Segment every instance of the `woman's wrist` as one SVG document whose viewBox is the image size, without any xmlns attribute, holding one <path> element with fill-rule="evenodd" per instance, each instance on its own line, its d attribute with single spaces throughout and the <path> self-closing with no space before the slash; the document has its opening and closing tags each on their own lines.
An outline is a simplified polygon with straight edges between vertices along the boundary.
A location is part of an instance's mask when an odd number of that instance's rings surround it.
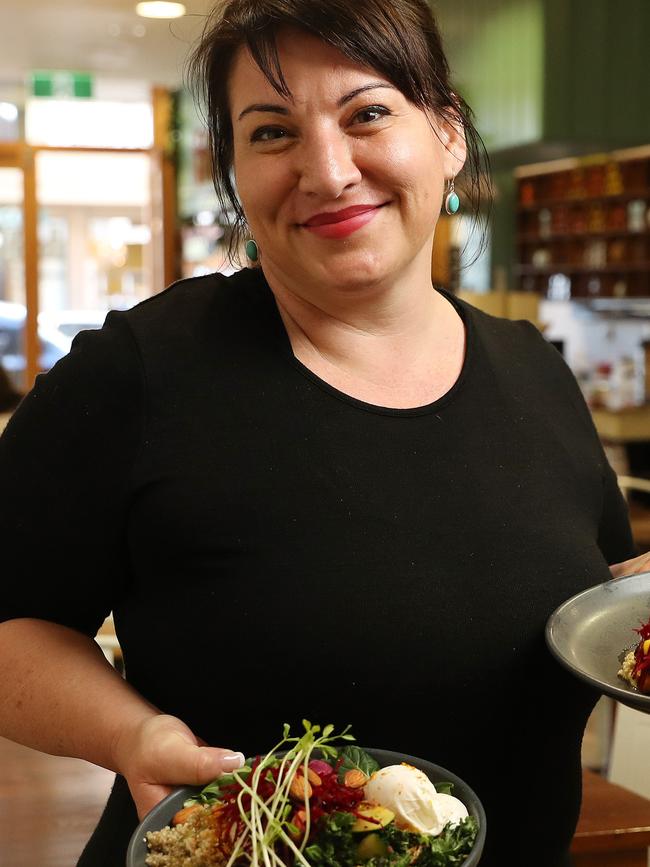
<svg viewBox="0 0 650 867">
<path fill-rule="evenodd" d="M 146 724 L 149 720 L 162 715 L 161 711 L 143 701 L 143 706 L 139 709 L 134 709 L 127 719 L 121 721 L 112 738 L 110 753 L 111 769 L 125 777 L 129 777 L 129 769 L 140 752 L 146 736 L 143 731 Z"/>
</svg>

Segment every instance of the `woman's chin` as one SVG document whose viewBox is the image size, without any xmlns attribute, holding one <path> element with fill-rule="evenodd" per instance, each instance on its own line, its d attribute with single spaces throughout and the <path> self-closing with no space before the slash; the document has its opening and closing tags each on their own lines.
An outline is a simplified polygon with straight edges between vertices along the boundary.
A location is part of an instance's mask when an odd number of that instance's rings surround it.
<svg viewBox="0 0 650 867">
<path fill-rule="evenodd" d="M 303 269 L 306 280 L 312 279 L 314 283 L 323 283 L 340 288 L 358 289 L 368 286 L 373 286 L 388 280 L 395 275 L 397 270 L 394 262 L 389 262 L 384 255 L 361 250 L 340 250 L 319 258 L 313 257 L 302 257 Z"/>
</svg>

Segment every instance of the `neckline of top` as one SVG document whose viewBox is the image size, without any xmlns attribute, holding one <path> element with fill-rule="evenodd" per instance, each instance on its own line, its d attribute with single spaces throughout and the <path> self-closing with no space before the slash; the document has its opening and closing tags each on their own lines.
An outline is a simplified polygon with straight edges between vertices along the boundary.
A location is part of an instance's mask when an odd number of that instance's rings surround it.
<svg viewBox="0 0 650 867">
<path fill-rule="evenodd" d="M 333 398 L 368 413 L 396 417 L 408 417 L 434 414 L 454 399 L 468 377 L 474 353 L 473 327 L 469 309 L 465 304 L 446 290 L 433 286 L 431 287 L 450 302 L 462 320 L 465 332 L 465 349 L 463 362 L 459 375 L 451 387 L 442 395 L 434 401 L 420 406 L 405 408 L 397 408 L 370 403 L 343 392 L 330 384 L 312 371 L 295 356 L 287 331 L 276 303 L 275 297 L 260 269 L 254 269 L 260 272 L 259 285 L 263 292 L 268 294 L 281 351 L 285 358 L 295 370 Z"/>
</svg>

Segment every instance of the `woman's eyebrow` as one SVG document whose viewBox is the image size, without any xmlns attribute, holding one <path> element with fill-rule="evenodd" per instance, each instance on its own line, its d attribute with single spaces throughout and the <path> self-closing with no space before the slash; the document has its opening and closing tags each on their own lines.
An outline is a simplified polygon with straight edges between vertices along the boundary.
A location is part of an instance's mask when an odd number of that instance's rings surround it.
<svg viewBox="0 0 650 867">
<path fill-rule="evenodd" d="M 370 83 L 355 89 L 341 98 L 337 104 L 339 108 L 341 107 L 350 101 L 355 97 L 360 94 L 367 91 L 384 88 L 387 89 L 396 90 L 395 86 L 386 82 L 379 82 L 375 83 Z"/>
<path fill-rule="evenodd" d="M 286 116 L 290 114 L 289 110 L 286 106 L 278 104 L 256 103 L 249 106 L 242 111 L 238 116 L 238 120 L 242 120 L 247 114 L 254 112 L 262 112 L 280 114 Z M 369 83 L 353 90 L 338 100 L 337 105 L 340 108 L 361 93 L 372 90 L 381 88 L 397 90 L 392 84 L 386 83 Z"/>
<path fill-rule="evenodd" d="M 285 106 L 270 104 L 252 104 L 243 110 L 239 115 L 238 120 L 242 120 L 243 117 L 252 112 L 265 112 L 285 115 L 289 115 L 289 111 Z"/>
</svg>

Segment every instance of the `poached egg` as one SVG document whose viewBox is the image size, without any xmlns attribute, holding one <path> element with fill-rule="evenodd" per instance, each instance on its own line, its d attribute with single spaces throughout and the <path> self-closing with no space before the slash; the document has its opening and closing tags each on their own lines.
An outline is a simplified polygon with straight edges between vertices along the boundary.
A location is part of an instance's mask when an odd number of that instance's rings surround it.
<svg viewBox="0 0 650 867">
<path fill-rule="evenodd" d="M 402 829 L 435 836 L 439 835 L 448 823 L 457 824 L 469 814 L 463 802 L 453 796 L 437 792 L 434 785 L 424 773 L 414 767 L 404 763 L 385 767 L 372 774 L 364 788 L 365 801 L 386 807 L 394 813 L 396 825 Z"/>
</svg>

